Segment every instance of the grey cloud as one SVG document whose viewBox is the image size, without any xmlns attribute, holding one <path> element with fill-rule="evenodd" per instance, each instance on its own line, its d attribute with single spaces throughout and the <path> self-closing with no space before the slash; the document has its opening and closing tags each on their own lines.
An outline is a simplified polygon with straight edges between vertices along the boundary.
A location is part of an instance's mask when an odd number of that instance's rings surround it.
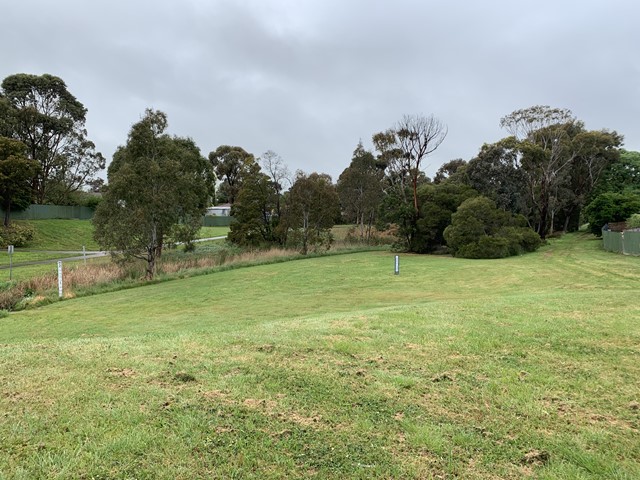
<svg viewBox="0 0 640 480">
<path fill-rule="evenodd" d="M 23 0 L 12 5 L 0 19 L 0 43 L 3 47 L 0 77 L 20 72 L 59 74 L 88 109 L 89 134 L 107 156 L 125 141 L 128 129 L 148 106 L 166 111 L 172 133 L 193 136 L 205 155 L 221 144 L 237 144 L 257 154 L 273 148 L 294 169 L 325 171 L 336 178 L 349 162 L 352 151 L 360 138 L 367 144 L 372 134 L 391 126 L 405 113 L 433 113 L 449 125 L 449 136 L 429 162 L 428 174 L 450 158 L 471 158 L 484 142 L 493 142 L 505 135 L 498 127 L 499 118 L 514 110 L 539 103 L 569 108 L 592 129 L 611 128 L 625 135 L 627 148 L 640 150 L 640 139 L 635 118 L 640 106 L 640 70 L 635 52 L 640 36 L 634 24 L 640 10 L 634 3 L 621 0 L 607 2 L 503 1 L 480 2 L 396 0 L 313 1 L 309 0 L 124 1 Z"/>
</svg>

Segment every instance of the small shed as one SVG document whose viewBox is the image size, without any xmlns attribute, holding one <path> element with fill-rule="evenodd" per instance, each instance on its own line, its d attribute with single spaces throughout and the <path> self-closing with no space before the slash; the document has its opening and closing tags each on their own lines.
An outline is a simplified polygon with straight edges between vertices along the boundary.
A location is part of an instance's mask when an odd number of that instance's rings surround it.
<svg viewBox="0 0 640 480">
<path fill-rule="evenodd" d="M 227 217 L 231 215 L 231 204 L 222 204 L 207 208 L 206 213 L 207 216 L 227 216 Z"/>
</svg>

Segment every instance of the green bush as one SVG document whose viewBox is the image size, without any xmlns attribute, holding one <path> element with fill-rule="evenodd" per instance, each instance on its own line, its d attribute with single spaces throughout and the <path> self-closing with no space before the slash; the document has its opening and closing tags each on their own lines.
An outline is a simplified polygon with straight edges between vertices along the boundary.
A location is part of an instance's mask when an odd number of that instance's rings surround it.
<svg viewBox="0 0 640 480">
<path fill-rule="evenodd" d="M 542 243 L 538 234 L 526 226 L 525 220 L 520 216 L 516 216 L 497 208 L 493 201 L 485 197 L 474 197 L 463 202 L 452 217 L 452 224 L 444 230 L 444 237 L 450 249 L 455 256 L 466 258 L 502 258 L 536 250 Z"/>
<path fill-rule="evenodd" d="M 102 202 L 102 197 L 97 195 L 88 195 L 85 199 L 83 203 L 81 205 L 85 206 L 94 210 L 96 209 L 98 205 Z"/>
<path fill-rule="evenodd" d="M 28 224 L 23 223 L 21 224 L 13 224 L 9 227 L 0 227 L 0 247 L 7 247 L 8 245 L 12 245 L 16 247 L 24 247 L 34 238 L 36 231 L 34 227 Z"/>
<path fill-rule="evenodd" d="M 627 194 L 608 192 L 596 197 L 585 209 L 585 214 L 589 224 L 590 231 L 597 236 L 601 236 L 602 229 L 605 224 L 611 222 L 619 222 L 627 220 L 633 214 L 640 212 L 640 197 L 634 194 Z"/>
<path fill-rule="evenodd" d="M 503 238 L 508 242 L 509 250 L 509 256 L 517 255 L 528 252 L 532 252 L 538 249 L 541 245 L 542 241 L 537 233 L 531 229 L 520 225 L 519 226 L 505 227 L 496 233 L 496 237 Z"/>
<path fill-rule="evenodd" d="M 455 252 L 455 256 L 464 258 L 477 259 L 485 258 L 489 259 L 502 258 L 510 256 L 509 240 L 505 238 L 498 237 L 482 236 L 477 241 L 463 245 Z"/>
<path fill-rule="evenodd" d="M 533 252 L 537 250 L 543 243 L 540 237 L 536 232 L 529 228 L 524 227 L 519 230 L 520 240 L 519 242 L 524 252 Z"/>
<path fill-rule="evenodd" d="M 640 228 L 640 214 L 633 214 L 627 221 L 627 227 L 630 228 Z"/>
</svg>

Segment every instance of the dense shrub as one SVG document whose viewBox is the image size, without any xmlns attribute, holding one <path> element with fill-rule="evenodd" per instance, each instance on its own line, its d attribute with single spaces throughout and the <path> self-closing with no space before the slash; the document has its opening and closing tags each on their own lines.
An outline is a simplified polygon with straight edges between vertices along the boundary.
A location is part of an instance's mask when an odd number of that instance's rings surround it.
<svg viewBox="0 0 640 480">
<path fill-rule="evenodd" d="M 427 184 L 420 187 L 418 193 L 420 208 L 419 217 L 416 223 L 416 231 L 413 238 L 412 251 L 419 253 L 430 253 L 441 247 L 444 243 L 443 231 L 451 222 L 452 215 L 465 200 L 479 194 L 469 186 L 453 183 L 441 183 L 439 184 Z"/>
<path fill-rule="evenodd" d="M 9 227 L 0 227 L 0 247 L 7 247 L 8 245 L 12 245 L 16 247 L 24 247 L 33 239 L 36 231 L 34 227 L 28 224 L 18 224 L 14 223 Z"/>
<path fill-rule="evenodd" d="M 608 192 L 597 196 L 585 209 L 585 215 L 589 225 L 590 230 L 595 236 L 600 236 L 604 225 L 610 222 L 619 222 L 627 220 L 633 214 L 640 212 L 640 197 L 634 194 Z"/>
<path fill-rule="evenodd" d="M 627 221 L 627 227 L 631 229 L 634 228 L 632 229 L 640 228 L 640 214 L 633 214 Z"/>
<path fill-rule="evenodd" d="M 486 258 L 490 259 L 495 258 L 503 258 L 509 256 L 509 242 L 507 239 L 499 237 L 481 236 L 476 241 L 462 245 L 454 252 L 456 256 L 464 258 L 471 258 L 473 259 Z"/>
<path fill-rule="evenodd" d="M 466 258 L 502 258 L 536 250 L 542 243 L 539 235 L 526 226 L 526 220 L 521 216 L 516 216 L 497 208 L 493 201 L 485 197 L 474 197 L 463 202 L 452 217 L 452 224 L 444 230 L 444 237 L 450 249 L 455 256 Z"/>
<path fill-rule="evenodd" d="M 97 207 L 102 201 L 102 197 L 98 195 L 87 195 L 81 205 L 82 205 L 92 209 L 94 211 Z"/>
</svg>

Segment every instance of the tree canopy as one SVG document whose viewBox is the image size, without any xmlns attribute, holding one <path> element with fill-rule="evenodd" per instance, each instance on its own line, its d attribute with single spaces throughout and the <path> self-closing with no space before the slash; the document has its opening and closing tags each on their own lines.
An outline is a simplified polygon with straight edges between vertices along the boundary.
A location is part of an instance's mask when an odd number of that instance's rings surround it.
<svg viewBox="0 0 640 480">
<path fill-rule="evenodd" d="M 284 227 L 292 231 L 288 236 L 288 242 L 299 247 L 302 253 L 306 255 L 310 248 L 328 247 L 332 241 L 330 230 L 339 216 L 339 198 L 335 187 L 329 175 L 316 173 L 306 174 L 302 171 L 298 171 L 294 182 L 287 196 L 287 207 L 284 222 Z"/>
<path fill-rule="evenodd" d="M 283 242 L 279 235 L 281 233 L 278 229 L 280 218 L 279 206 L 280 202 L 280 194 L 276 186 L 269 176 L 256 169 L 252 174 L 245 176 L 231 212 L 234 218 L 228 237 L 230 241 L 240 245 L 251 246 L 263 246 Z"/>
<path fill-rule="evenodd" d="M 0 114 L 0 133 L 22 142 L 26 147 L 26 156 L 39 163 L 39 168 L 31 181 L 35 202 L 40 203 L 48 202 L 63 204 L 70 202 L 69 196 L 83 187 L 101 170 L 105 168 L 105 159 L 95 148 L 95 144 L 88 139 L 85 125 L 87 109 L 68 90 L 64 81 L 58 77 L 50 75 L 15 74 L 5 78 L 2 83 Z"/>
<path fill-rule="evenodd" d="M 118 148 L 108 171 L 108 187 L 94 217 L 96 241 L 104 248 L 122 254 L 125 258 L 136 257 L 146 261 L 146 276 L 151 279 L 155 273 L 157 256 L 160 254 L 165 237 L 177 233 L 181 240 L 188 242 L 198 230 L 212 190 L 213 180 L 210 165 L 190 138 L 172 137 L 164 133 L 167 127 L 167 116 L 162 112 L 148 109 L 142 119 L 131 127 L 126 145 Z"/>
<path fill-rule="evenodd" d="M 355 150 L 350 165 L 341 174 L 337 182 L 337 191 L 339 196 L 343 214 L 348 221 L 358 225 L 360 239 L 365 240 L 370 238 L 372 228 L 376 221 L 377 212 L 383 195 L 382 184 L 383 172 L 372 153 L 366 150 L 360 141 Z"/>
<path fill-rule="evenodd" d="M 610 165 L 617 161 L 622 138 L 618 133 L 605 130 L 597 131 L 587 131 L 583 123 L 575 118 L 570 110 L 553 108 L 546 106 L 536 106 L 518 110 L 503 118 L 500 123 L 513 136 L 500 142 L 501 146 L 509 146 L 501 153 L 512 157 L 505 162 L 514 164 L 524 180 L 529 221 L 543 239 L 558 226 L 567 232 L 571 221 L 576 229 L 581 210 L 588 201 L 602 175 Z"/>
<path fill-rule="evenodd" d="M 380 220 L 397 226 L 398 245 L 410 252 L 419 252 L 421 241 L 417 238 L 420 213 L 418 190 L 420 185 L 429 181 L 422 170 L 424 160 L 436 150 L 446 138 L 447 128 L 440 120 L 433 116 L 413 115 L 405 115 L 393 128 L 374 134 L 372 138 L 375 148 L 378 153 L 376 161 L 385 171 Z"/>
<path fill-rule="evenodd" d="M 223 145 L 209 153 L 209 160 L 218 179 L 221 183 L 219 187 L 218 197 L 218 201 L 234 204 L 241 188 L 243 177 L 245 174 L 249 174 L 256 169 L 257 164 L 253 155 L 245 151 L 242 147 Z"/>
<path fill-rule="evenodd" d="M 26 157 L 26 146 L 21 142 L 0 136 L 0 204 L 4 212 L 4 219 L 3 223 L 6 228 L 10 225 L 10 216 L 12 210 L 22 210 L 28 207 L 31 202 L 31 188 L 30 181 L 36 173 L 38 169 L 38 163 Z"/>
</svg>

